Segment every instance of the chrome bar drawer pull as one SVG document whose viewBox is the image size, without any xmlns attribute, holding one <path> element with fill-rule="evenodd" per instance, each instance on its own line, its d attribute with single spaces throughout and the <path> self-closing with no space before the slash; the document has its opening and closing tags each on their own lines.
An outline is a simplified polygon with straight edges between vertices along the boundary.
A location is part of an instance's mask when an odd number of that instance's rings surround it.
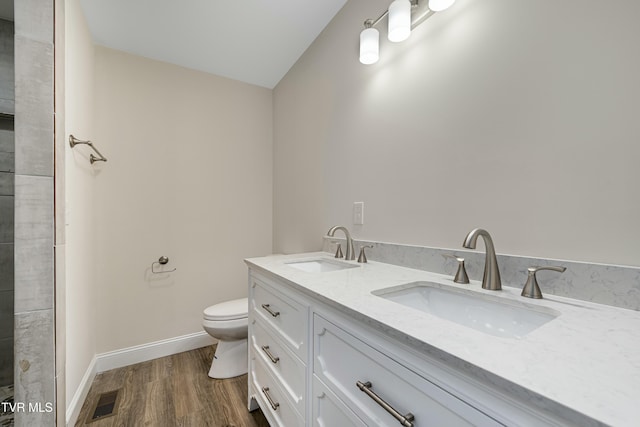
<svg viewBox="0 0 640 427">
<path fill-rule="evenodd" d="M 270 351 L 269 350 L 270 347 L 268 346 L 263 346 L 260 348 L 264 351 L 271 361 L 271 362 L 275 364 L 278 363 L 279 359 L 279 357 L 274 357 Z"/>
<path fill-rule="evenodd" d="M 274 401 L 270 395 L 269 392 L 269 388 L 267 387 L 263 387 L 262 390 L 263 393 L 267 399 L 269 403 L 274 411 L 278 409 L 279 405 L 280 406 L 278 402 L 274 402 Z"/>
<path fill-rule="evenodd" d="M 274 317 L 278 317 L 280 314 L 280 312 L 274 312 L 274 311 L 270 309 L 270 304 L 261 304 L 262 308 L 264 309 L 270 314 Z"/>
<path fill-rule="evenodd" d="M 371 382 L 367 382 L 363 383 L 357 380 L 356 386 L 363 392 L 373 400 L 390 414 L 397 420 L 399 421 L 402 426 L 407 427 L 414 427 L 413 421 L 415 420 L 414 414 L 408 413 L 403 415 L 397 411 L 377 395 L 370 389 L 372 386 Z"/>
</svg>

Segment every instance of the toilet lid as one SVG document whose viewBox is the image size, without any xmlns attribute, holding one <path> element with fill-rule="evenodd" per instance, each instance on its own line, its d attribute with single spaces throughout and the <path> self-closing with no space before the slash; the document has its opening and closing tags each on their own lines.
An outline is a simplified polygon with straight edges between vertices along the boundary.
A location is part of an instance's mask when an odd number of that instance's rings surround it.
<svg viewBox="0 0 640 427">
<path fill-rule="evenodd" d="M 239 299 L 223 302 L 209 307 L 204 310 L 204 319 L 209 320 L 228 320 L 239 319 L 248 317 L 248 299 L 246 298 Z"/>
</svg>

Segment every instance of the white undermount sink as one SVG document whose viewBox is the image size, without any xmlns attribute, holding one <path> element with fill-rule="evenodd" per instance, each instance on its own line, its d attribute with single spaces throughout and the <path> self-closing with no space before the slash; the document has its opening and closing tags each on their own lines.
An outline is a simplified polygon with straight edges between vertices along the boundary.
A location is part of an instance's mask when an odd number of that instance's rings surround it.
<svg viewBox="0 0 640 427">
<path fill-rule="evenodd" d="M 288 262 L 286 264 L 301 271 L 313 273 L 326 272 L 334 271 L 358 267 L 358 265 L 350 264 L 338 261 L 320 258 L 321 259 L 311 259 Z"/>
<path fill-rule="evenodd" d="M 431 282 L 414 282 L 403 286 L 374 291 L 374 295 L 473 329 L 495 336 L 507 338 L 520 338 L 557 317 L 560 313 L 545 307 L 533 307 L 528 304 L 491 296 L 483 293 L 454 288 L 445 290 L 444 285 Z"/>
</svg>

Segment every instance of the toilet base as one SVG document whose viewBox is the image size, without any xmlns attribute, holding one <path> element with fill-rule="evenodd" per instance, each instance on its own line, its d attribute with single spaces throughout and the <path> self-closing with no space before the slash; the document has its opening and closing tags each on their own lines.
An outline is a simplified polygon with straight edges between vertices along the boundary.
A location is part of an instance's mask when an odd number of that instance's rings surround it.
<svg viewBox="0 0 640 427">
<path fill-rule="evenodd" d="M 233 378 L 248 373 L 248 339 L 233 341 L 227 341 L 219 340 L 208 376 L 215 379 Z"/>
</svg>

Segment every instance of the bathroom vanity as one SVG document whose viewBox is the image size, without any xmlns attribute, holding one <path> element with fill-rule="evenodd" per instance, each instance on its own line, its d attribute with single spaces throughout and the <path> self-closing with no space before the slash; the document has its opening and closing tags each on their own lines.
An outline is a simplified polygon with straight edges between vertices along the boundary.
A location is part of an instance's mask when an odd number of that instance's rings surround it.
<svg viewBox="0 0 640 427">
<path fill-rule="evenodd" d="M 553 296 L 538 301 L 520 297 L 520 289 L 504 287 L 502 291 L 486 291 L 475 281 L 468 285 L 456 285 L 449 276 L 376 262 L 364 264 L 336 260 L 325 252 L 246 259 L 249 271 L 249 410 L 259 405 L 272 426 L 500 426 L 563 426 L 636 425 L 640 417 L 640 312 Z M 468 320 L 463 313 L 449 319 L 450 305 L 467 305 Z M 413 302 L 426 297 L 425 309 Z"/>
</svg>

